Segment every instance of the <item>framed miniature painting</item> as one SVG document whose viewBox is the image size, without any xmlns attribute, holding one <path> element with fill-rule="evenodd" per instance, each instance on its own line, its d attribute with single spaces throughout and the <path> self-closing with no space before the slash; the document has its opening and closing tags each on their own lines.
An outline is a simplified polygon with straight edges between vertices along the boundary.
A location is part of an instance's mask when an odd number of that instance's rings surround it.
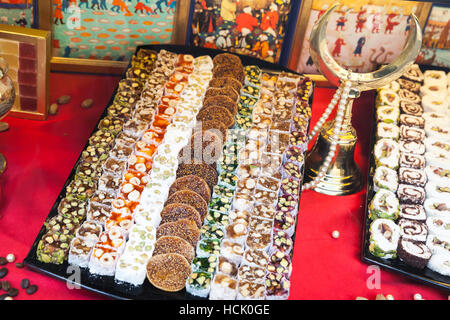
<svg viewBox="0 0 450 320">
<path fill-rule="evenodd" d="M 192 18 L 190 41 L 191 45 L 230 51 L 251 56 L 274 63 L 279 62 L 288 22 L 288 18 L 291 7 L 291 0 L 195 0 Z"/>
<path fill-rule="evenodd" d="M 433 65 L 434 66 L 450 68 L 450 4 L 433 4 L 423 32 L 423 37 L 422 48 L 417 60 L 419 64 Z"/>
<path fill-rule="evenodd" d="M 0 0 L 0 23 L 2 24 L 25 27 L 32 28 L 38 28 L 38 21 L 37 17 L 38 9 L 38 0 Z"/>
<path fill-rule="evenodd" d="M 329 50 L 339 64 L 356 72 L 366 72 L 373 71 L 377 66 L 393 61 L 401 52 L 406 42 L 410 28 L 410 14 L 414 13 L 423 27 L 431 4 L 413 1 L 365 0 L 359 1 L 339 0 L 340 5 L 330 16 L 327 29 L 327 35 Z M 313 25 L 328 8 L 337 1 L 325 0 L 307 0 L 302 3 L 288 63 L 288 67 L 300 73 L 317 74 L 318 70 L 314 65 L 309 52 L 309 38 Z"/>
<path fill-rule="evenodd" d="M 184 43 L 186 38 L 186 31 L 190 5 L 189 1 L 176 0 L 50 0 L 51 5 L 42 14 L 48 16 L 44 29 L 52 31 L 53 35 L 52 46 L 52 70 L 59 71 L 118 73 L 122 73 L 134 51 L 138 45 L 149 44 Z"/>
<path fill-rule="evenodd" d="M 51 45 L 51 39 L 50 32 L 46 31 L 14 26 L 0 25 L 0 56 L 4 58 L 8 64 L 8 75 L 11 79 L 14 85 L 15 93 L 15 101 L 9 115 L 27 119 L 40 120 L 44 120 L 47 118 L 48 110 L 49 93 L 48 86 L 50 65 L 49 61 Z"/>
</svg>

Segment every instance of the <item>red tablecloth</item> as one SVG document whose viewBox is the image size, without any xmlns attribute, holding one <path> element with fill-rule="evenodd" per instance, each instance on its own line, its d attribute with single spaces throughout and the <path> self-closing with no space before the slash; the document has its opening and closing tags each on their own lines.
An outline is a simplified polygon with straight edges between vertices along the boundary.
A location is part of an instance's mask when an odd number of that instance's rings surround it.
<svg viewBox="0 0 450 320">
<path fill-rule="evenodd" d="M 10 124 L 9 131 L 0 133 L 0 150 L 8 159 L 8 169 L 1 178 L 2 195 L 0 213 L 0 257 L 13 252 L 19 262 L 25 257 L 84 145 L 87 140 L 119 79 L 118 77 L 53 73 L 50 77 L 50 97 L 52 102 L 61 95 L 68 94 L 73 98 L 71 103 L 61 107 L 58 115 L 49 117 L 45 122 L 25 120 L 7 117 L 3 120 Z M 373 299 L 378 293 L 391 294 L 397 299 L 411 299 L 415 293 L 419 293 L 426 299 L 447 299 L 447 293 L 414 282 L 402 276 L 382 270 L 380 276 L 380 288 L 370 289 L 366 282 L 373 272 L 368 273 L 368 266 L 360 261 L 360 246 L 365 196 L 365 188 L 354 196 L 332 197 L 309 191 L 302 193 L 293 261 L 290 299 L 355 299 L 358 295 Z M 22 291 L 15 299 L 100 299 L 104 297 L 81 289 L 69 290 L 64 282 L 24 269 L 18 269 L 12 264 L 8 264 L 9 274 L 2 280 L 7 280 L 18 289 L 21 279 L 27 278 L 39 286 L 38 292 L 31 296 Z M 369 148 L 369 139 L 372 127 L 373 92 L 365 93 L 354 105 L 354 125 L 360 138 L 356 150 L 356 160 L 366 177 Z M 314 97 L 312 126 L 331 99 L 334 90 L 317 88 Z M 81 101 L 87 98 L 95 98 L 95 104 L 91 109 L 83 110 L 80 106 Z M 341 233 L 337 240 L 330 236 L 334 229 Z"/>
</svg>

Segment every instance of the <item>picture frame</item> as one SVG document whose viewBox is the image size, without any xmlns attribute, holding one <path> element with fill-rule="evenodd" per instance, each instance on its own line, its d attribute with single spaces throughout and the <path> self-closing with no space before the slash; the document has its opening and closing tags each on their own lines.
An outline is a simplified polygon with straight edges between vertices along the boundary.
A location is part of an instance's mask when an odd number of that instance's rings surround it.
<svg viewBox="0 0 450 320">
<path fill-rule="evenodd" d="M 316 70 L 310 70 L 316 67 L 309 65 L 309 68 L 305 68 L 304 61 L 305 55 L 303 50 L 309 50 L 306 41 L 308 41 L 311 28 L 315 21 L 311 14 L 314 13 L 315 20 L 332 5 L 336 1 L 328 0 L 303 0 L 297 20 L 290 52 L 287 61 L 287 67 L 295 71 L 306 74 L 309 76 L 321 86 L 331 86 L 326 79 Z M 414 1 L 367 0 L 356 2 L 348 0 L 339 0 L 341 6 L 336 9 L 336 12 L 353 13 L 352 8 L 356 3 L 361 8 L 366 5 L 369 9 L 365 18 L 367 23 L 365 27 L 373 29 L 371 30 L 362 32 L 371 33 L 376 26 L 372 21 L 373 15 L 370 10 L 378 8 L 380 13 L 383 14 L 383 10 L 389 6 L 393 6 L 401 12 L 411 10 L 411 5 L 415 7 L 415 13 L 421 25 L 423 27 L 431 7 L 430 3 Z M 381 30 L 376 30 L 379 32 L 379 36 L 383 36 L 387 25 L 384 19 L 381 23 Z M 361 70 L 353 70 L 359 72 L 367 72 L 368 64 Z M 387 58 L 389 54 L 393 54 L 393 51 L 385 50 L 387 51 L 383 57 Z M 340 25 L 336 22 L 336 31 L 339 30 Z M 319 13 L 314 8 L 319 6 L 320 9 Z M 363 57 L 361 60 L 365 61 L 369 61 L 369 59 Z M 402 28 L 406 25 L 405 21 L 402 21 Z M 355 34 L 358 30 L 350 30 Z M 353 47 L 351 47 L 351 54 L 357 50 L 353 51 Z M 395 27 L 400 23 L 395 22 Z M 312 61 L 307 62 L 312 64 Z M 362 11 L 367 9 L 360 9 Z M 362 37 L 361 35 L 358 42 Z"/>
<path fill-rule="evenodd" d="M 0 25 L 0 54 L 6 61 L 9 65 L 8 75 L 14 83 L 16 95 L 14 105 L 9 113 L 9 115 L 21 118 L 35 120 L 46 120 L 48 115 L 49 93 L 50 52 L 51 50 L 51 35 L 49 31 L 14 26 Z"/>
<path fill-rule="evenodd" d="M 425 65 L 431 65 L 437 67 L 450 68 L 450 42 L 448 39 L 448 35 L 450 31 L 450 3 L 433 3 L 426 20 L 423 30 L 423 38 L 422 47 L 417 59 L 417 63 Z M 445 41 L 445 37 L 447 37 L 447 41 Z"/>
<path fill-rule="evenodd" d="M 128 61 L 122 61 L 106 60 L 91 58 L 84 58 L 62 57 L 57 54 L 55 46 L 57 36 L 54 31 L 54 21 L 55 17 L 53 3 L 54 0 L 47 0 L 45 5 L 39 8 L 39 18 L 40 28 L 52 32 L 52 45 L 50 65 L 51 65 L 51 71 L 64 72 L 90 73 L 101 74 L 110 74 L 121 75 L 128 65 Z M 170 44 L 185 44 L 187 35 L 187 30 L 190 11 L 190 0 L 171 0 L 176 2 L 175 12 L 173 15 L 173 23 Z M 136 9 L 139 14 L 138 9 L 130 7 L 131 12 Z M 156 44 L 156 42 L 149 41 L 149 44 Z M 127 5 L 132 1 L 128 0 Z M 130 53 L 132 47 L 130 45 Z"/>
<path fill-rule="evenodd" d="M 272 63 L 283 64 L 284 60 L 284 48 L 289 45 L 289 34 L 290 20 L 298 8 L 299 1 L 291 0 L 203 0 L 193 0 L 192 19 L 190 19 L 188 45 L 222 50 L 245 55 Z"/>
</svg>

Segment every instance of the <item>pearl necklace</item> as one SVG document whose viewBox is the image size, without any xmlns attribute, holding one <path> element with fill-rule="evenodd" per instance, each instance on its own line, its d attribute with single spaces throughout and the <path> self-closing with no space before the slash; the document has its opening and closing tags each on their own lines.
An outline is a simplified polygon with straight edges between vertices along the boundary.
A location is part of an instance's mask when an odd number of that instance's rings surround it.
<svg viewBox="0 0 450 320">
<path fill-rule="evenodd" d="M 316 135 L 334 109 L 336 105 L 338 105 L 333 130 L 333 134 L 331 138 L 330 150 L 318 172 L 317 176 L 310 182 L 303 184 L 303 190 L 314 189 L 318 185 L 320 181 L 325 175 L 336 153 L 338 141 L 344 118 L 345 111 L 349 97 L 350 90 L 352 85 L 352 81 L 345 80 L 336 91 L 330 103 L 319 120 L 311 131 L 310 135 L 308 137 L 311 141 Z"/>
</svg>

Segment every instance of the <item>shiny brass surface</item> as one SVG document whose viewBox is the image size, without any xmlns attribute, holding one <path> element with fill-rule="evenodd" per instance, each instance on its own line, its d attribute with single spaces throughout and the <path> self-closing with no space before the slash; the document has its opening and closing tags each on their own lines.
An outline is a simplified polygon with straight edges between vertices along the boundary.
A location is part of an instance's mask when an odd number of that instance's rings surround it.
<svg viewBox="0 0 450 320">
<path fill-rule="evenodd" d="M 326 174 L 315 188 L 314 191 L 330 195 L 346 195 L 358 192 L 362 186 L 362 181 L 361 172 L 354 160 L 354 153 L 357 140 L 357 136 L 356 131 L 351 124 L 351 110 L 352 107 L 351 102 L 347 107 L 347 113 L 350 113 L 345 119 L 342 128 L 338 137 L 338 142 L 335 156 L 328 169 Z M 308 182 L 312 180 L 316 177 L 323 162 L 329 152 L 333 134 L 334 120 L 326 123 L 321 130 L 317 139 L 313 147 L 307 154 L 305 164 L 305 181 Z"/>
<path fill-rule="evenodd" d="M 350 80 L 352 85 L 349 95 L 349 101 L 345 112 L 342 129 L 338 137 L 336 154 L 326 173 L 314 190 L 321 193 L 332 195 L 348 195 L 359 191 L 362 185 L 361 172 L 354 160 L 354 152 L 357 139 L 356 132 L 351 123 L 353 100 L 359 97 L 360 92 L 381 87 L 399 78 L 407 68 L 413 64 L 420 50 L 422 41 L 422 34 L 420 25 L 415 15 L 411 13 L 412 21 L 411 30 L 406 44 L 402 52 L 392 63 L 372 72 L 366 73 L 355 73 L 340 66 L 334 59 L 329 51 L 326 36 L 326 29 L 328 20 L 331 13 L 339 4 L 335 4 L 317 21 L 312 30 L 310 40 L 310 54 L 316 66 L 329 82 L 339 87 L 343 81 Z M 332 140 L 334 120 L 326 123 L 320 132 L 314 146 L 307 154 L 305 162 L 305 181 L 309 182 L 316 177 L 329 151 Z"/>
</svg>

